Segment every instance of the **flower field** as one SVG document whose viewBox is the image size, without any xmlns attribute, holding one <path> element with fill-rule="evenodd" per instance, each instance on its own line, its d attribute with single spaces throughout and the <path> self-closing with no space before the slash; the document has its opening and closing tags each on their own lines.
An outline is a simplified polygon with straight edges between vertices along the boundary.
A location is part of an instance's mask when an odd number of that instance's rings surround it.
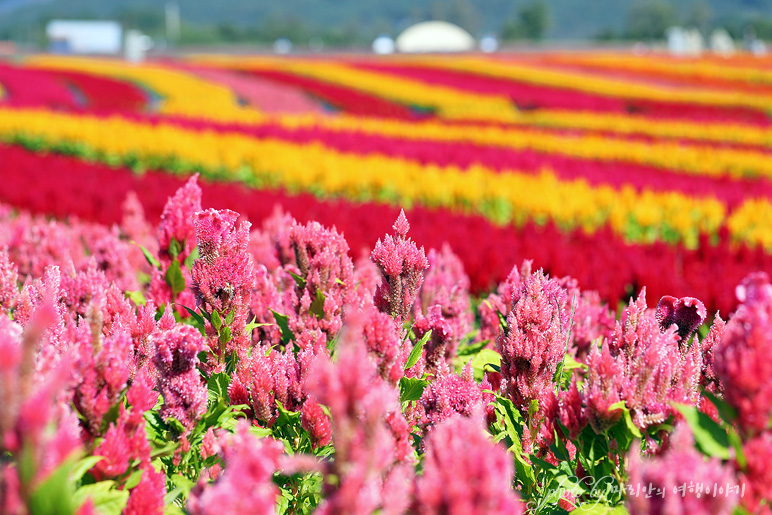
<svg viewBox="0 0 772 515">
<path fill-rule="evenodd" d="M 606 53 L 543 53 L 530 55 L 245 57 L 198 55 L 134 65 L 114 60 L 40 55 L 0 65 L 0 513 L 458 513 L 770 513 L 772 474 L 772 332 L 772 75 L 769 58 L 693 59 Z"/>
</svg>

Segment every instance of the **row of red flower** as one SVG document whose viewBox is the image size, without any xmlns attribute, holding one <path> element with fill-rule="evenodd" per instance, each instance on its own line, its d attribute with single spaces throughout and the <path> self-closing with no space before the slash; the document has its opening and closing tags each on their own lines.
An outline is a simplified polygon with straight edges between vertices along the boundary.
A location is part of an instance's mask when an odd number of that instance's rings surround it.
<svg viewBox="0 0 772 515">
<path fill-rule="evenodd" d="M 704 242 L 698 251 L 662 244 L 640 246 L 624 244 L 608 230 L 589 235 L 579 232 L 565 233 L 552 226 L 495 227 L 480 216 L 466 216 L 438 209 L 415 208 L 409 213 L 413 237 L 424 246 L 439 248 L 446 240 L 462 259 L 475 291 L 480 292 L 506 277 L 513 265 L 527 258 L 556 275 L 572 275 L 588 288 L 595 289 L 612 302 L 625 298 L 631 285 L 636 288 L 645 284 L 654 298 L 664 294 L 691 295 L 704 300 L 711 308 L 729 312 L 734 306 L 733 288 L 750 271 L 772 268 L 772 257 L 759 250 L 730 247 L 725 238 L 716 246 Z M 122 217 L 121 204 L 130 190 L 137 193 L 151 221 L 157 220 L 168 196 L 181 186 L 185 179 L 159 172 L 134 175 L 128 170 L 87 163 L 69 157 L 37 154 L 15 147 L 0 146 L 0 159 L 4 164 L 4 178 L 0 191 L 0 201 L 35 212 L 61 216 L 74 215 L 83 219 L 105 223 L 115 223 Z M 205 204 L 239 211 L 255 224 L 267 218 L 278 204 L 302 222 L 317 220 L 326 225 L 335 225 L 344 233 L 354 254 L 370 248 L 398 214 L 398 208 L 380 204 L 357 204 L 340 201 L 321 201 L 309 195 L 290 195 L 276 191 L 257 191 L 230 183 L 203 183 Z"/>
</svg>

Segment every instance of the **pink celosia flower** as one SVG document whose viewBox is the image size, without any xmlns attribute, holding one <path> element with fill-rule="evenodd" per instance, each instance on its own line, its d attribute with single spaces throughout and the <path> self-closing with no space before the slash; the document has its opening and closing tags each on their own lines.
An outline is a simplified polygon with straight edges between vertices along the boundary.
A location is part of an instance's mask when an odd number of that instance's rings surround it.
<svg viewBox="0 0 772 515">
<path fill-rule="evenodd" d="M 452 372 L 446 364 L 441 364 L 437 371 L 435 379 L 426 387 L 420 400 L 425 412 L 426 422 L 429 427 L 433 427 L 457 413 L 469 417 L 475 409 L 480 407 L 483 400 L 483 394 L 480 386 L 474 379 L 472 368 L 469 364 L 464 368 L 461 377 Z"/>
<path fill-rule="evenodd" d="M 247 422 L 239 421 L 233 434 L 221 433 L 220 438 L 221 453 L 224 461 L 224 471 L 213 484 L 200 483 L 191 494 L 187 507 L 192 515 L 219 515 L 225 513 L 236 515 L 269 514 L 275 513 L 277 497 L 280 489 L 273 483 L 273 474 L 277 471 L 284 448 L 281 443 L 270 439 L 260 439 L 251 433 Z"/>
<path fill-rule="evenodd" d="M 236 221 L 239 215 L 233 211 L 209 209 L 195 214 L 195 224 L 199 255 L 192 268 L 193 289 L 197 299 L 197 304 L 210 312 L 217 311 L 223 320 L 233 311 L 234 319 L 230 327 L 232 339 L 225 350 L 218 349 L 218 343 L 214 337 L 209 345 L 217 356 L 223 357 L 224 351 L 231 352 L 238 349 L 245 350 L 250 341 L 245 329 L 249 307 L 251 291 L 254 286 L 253 262 L 247 250 L 249 239 L 249 222 L 242 222 L 237 228 Z"/>
<path fill-rule="evenodd" d="M 427 437 L 423 473 L 417 483 L 415 504 L 411 512 L 422 514 L 434 514 L 467 515 L 504 513 L 517 514 L 524 513 L 524 505 L 512 489 L 514 470 L 513 461 L 504 448 L 491 442 L 484 431 L 480 414 L 470 418 L 454 415 L 438 425 Z"/>
<path fill-rule="evenodd" d="M 197 368 L 199 362 L 197 354 L 205 349 L 205 342 L 198 330 L 189 325 L 177 325 L 171 329 L 159 332 L 154 338 L 156 353 L 153 360 L 158 372 L 157 386 L 164 398 L 164 404 L 160 411 L 163 418 L 174 417 L 189 429 L 193 427 L 206 410 L 207 404 L 207 389 Z"/>
<path fill-rule="evenodd" d="M 310 398 L 303 405 L 301 412 L 301 421 L 303 428 L 309 431 L 314 449 L 327 445 L 331 442 L 331 425 L 329 417 L 325 414 L 321 406 Z"/>
<path fill-rule="evenodd" d="M 425 334 L 431 331 L 431 335 L 426 343 L 424 347 L 424 356 L 426 364 L 426 368 L 431 371 L 438 367 L 440 364 L 445 363 L 454 355 L 458 341 L 455 337 L 451 324 L 442 316 L 442 307 L 438 304 L 429 309 L 426 317 L 420 315 L 416 318 L 413 328 L 417 340 L 423 339 Z"/>
<path fill-rule="evenodd" d="M 379 309 L 401 319 L 405 319 L 412 309 L 417 293 L 423 282 L 424 272 L 429 266 L 423 248 L 419 249 L 413 241 L 407 235 L 409 228 L 409 224 L 403 210 L 399 216 L 393 227 L 396 233 L 394 237 L 387 234 L 382 241 L 378 240 L 371 254 L 371 259 L 378 267 L 381 272 L 382 280 L 376 291 L 375 302 Z"/>
<path fill-rule="evenodd" d="M 194 248 L 196 235 L 194 224 L 194 215 L 201 210 L 201 190 L 197 183 L 198 173 L 189 179 L 184 186 L 177 190 L 173 196 L 169 198 L 163 210 L 157 232 L 158 237 L 159 257 L 166 268 L 173 258 L 170 253 L 171 241 L 175 240 L 179 246 L 177 259 L 183 263 Z"/>
<path fill-rule="evenodd" d="M 714 493 L 711 489 L 723 486 L 737 484 L 729 468 L 724 466 L 716 459 L 707 459 L 694 448 L 694 440 L 690 431 L 684 424 L 680 424 L 674 432 L 670 440 L 670 447 L 662 454 L 654 458 L 641 459 L 638 444 L 633 445 L 629 466 L 630 476 L 627 486 L 627 507 L 632 515 L 658 513 L 680 515 L 698 515 L 731 514 L 740 496 Z M 711 490 L 701 494 L 689 489 L 690 484 L 696 484 Z M 650 487 L 658 495 L 646 495 Z M 687 485 L 684 491 L 676 490 L 683 485 Z"/>
<path fill-rule="evenodd" d="M 127 504 L 122 513 L 124 515 L 159 515 L 164 513 L 165 506 L 164 497 L 166 493 L 166 477 L 164 473 L 155 470 L 153 466 L 149 465 L 142 468 L 142 476 L 138 485 L 131 489 Z"/>
<path fill-rule="evenodd" d="M 345 328 L 336 348 L 337 362 L 333 363 L 325 356 L 319 356 L 309 377 L 307 389 L 318 401 L 328 407 L 332 417 L 332 435 L 335 448 L 335 460 L 327 464 L 328 472 L 338 477 L 337 486 L 327 485 L 326 497 L 319 509 L 322 514 L 343 513 L 370 513 L 384 505 L 383 499 L 390 494 L 382 489 L 391 470 L 398 462 L 413 462 L 412 453 L 408 452 L 409 442 L 408 425 L 404 422 L 397 391 L 381 379 L 356 331 Z"/>
<path fill-rule="evenodd" d="M 372 306 L 362 310 L 362 335 L 371 356 L 376 359 L 378 372 L 381 377 L 395 386 L 404 374 L 403 368 L 405 363 L 400 359 L 403 355 L 400 351 L 403 343 L 403 339 L 398 332 L 398 328 L 391 316 L 377 310 Z"/>
<path fill-rule="evenodd" d="M 746 466 L 738 476 L 739 480 L 734 483 L 746 487 L 741 503 L 748 510 L 752 513 L 768 513 L 768 504 L 772 496 L 772 468 L 770 464 L 772 460 L 772 433 L 766 432 L 755 437 L 744 443 L 743 453 L 747 461 Z M 767 507 L 763 506 L 766 501 Z M 738 464 L 736 468 L 740 468 Z"/>
<path fill-rule="evenodd" d="M 270 273 L 278 268 L 295 260 L 293 249 L 290 242 L 290 234 L 292 227 L 297 223 L 291 215 L 283 213 L 281 206 L 277 205 L 271 215 L 263 221 L 261 229 L 253 230 L 250 234 L 249 250 L 256 265 L 264 265 Z"/>
<path fill-rule="evenodd" d="M 520 410 L 528 411 L 531 401 L 541 399 L 554 389 L 553 379 L 558 363 L 564 359 L 568 337 L 568 314 L 565 309 L 566 302 L 566 292 L 555 281 L 546 277 L 541 271 L 537 272 L 524 279 L 520 294 L 507 318 L 508 330 L 498 341 L 501 357 L 502 389 Z"/>
<path fill-rule="evenodd" d="M 480 336 L 482 340 L 487 340 L 495 344 L 502 333 L 499 313 L 505 317 L 512 309 L 516 295 L 519 299 L 522 284 L 521 279 L 531 275 L 532 261 L 527 260 L 522 263 L 521 268 L 513 267 L 505 281 L 499 284 L 496 293 L 493 293 L 478 306 L 478 312 L 480 316 Z"/>
<path fill-rule="evenodd" d="M 709 331 L 705 338 L 700 343 L 701 349 L 703 356 L 703 366 L 701 382 L 703 387 L 714 393 L 721 392 L 721 386 L 715 370 L 715 351 L 723 336 L 726 325 L 724 321 L 717 313 Z"/>
<path fill-rule="evenodd" d="M 587 358 L 588 373 L 585 380 L 583 393 L 588 419 L 596 431 L 601 432 L 617 421 L 622 411 L 609 409 L 615 402 L 624 401 L 636 426 L 642 430 L 665 421 L 669 415 L 677 415 L 671 403 L 675 402 L 696 405 L 699 400 L 699 384 L 702 365 L 699 346 L 679 347 L 680 338 L 672 327 L 661 333 L 657 320 L 647 308 L 644 288 L 637 299 L 624 310 L 611 338 L 602 343 L 602 349 L 594 349 Z"/>
<path fill-rule="evenodd" d="M 681 340 L 684 344 L 688 339 L 704 321 L 707 315 L 706 308 L 702 302 L 692 297 L 677 298 L 670 296 L 665 296 L 660 299 L 656 309 L 656 317 L 662 331 L 668 329 L 672 324 L 676 324 L 678 328 L 677 333 Z"/>
<path fill-rule="evenodd" d="M 474 318 L 471 311 L 469 299 L 469 290 L 470 282 L 468 276 L 464 273 L 463 264 L 458 256 L 453 253 L 449 245 L 444 244 L 440 252 L 432 248 L 427 255 L 429 267 L 415 305 L 415 315 L 421 314 L 428 315 L 433 306 L 440 306 L 442 317 L 448 321 L 453 333 L 453 338 L 451 355 L 455 349 L 459 340 L 468 334 L 473 327 Z"/>
<path fill-rule="evenodd" d="M 737 423 L 745 433 L 752 434 L 769 428 L 772 411 L 772 383 L 769 379 L 772 375 L 772 286 L 766 273 L 760 272 L 747 276 L 736 289 L 737 297 L 741 304 L 735 314 L 727 324 L 721 341 L 715 348 L 715 360 L 714 367 L 723 387 L 725 400 L 736 409 L 738 416 Z"/>
<path fill-rule="evenodd" d="M 0 315 L 7 314 L 11 309 L 15 307 L 16 299 L 19 294 L 18 277 L 18 273 L 16 265 L 10 261 L 7 248 L 0 248 Z"/>
</svg>

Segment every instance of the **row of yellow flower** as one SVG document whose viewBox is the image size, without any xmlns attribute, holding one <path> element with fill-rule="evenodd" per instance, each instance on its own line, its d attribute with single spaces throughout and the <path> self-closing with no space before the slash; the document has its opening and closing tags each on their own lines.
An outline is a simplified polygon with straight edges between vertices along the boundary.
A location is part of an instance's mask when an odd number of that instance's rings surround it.
<svg viewBox="0 0 772 515">
<path fill-rule="evenodd" d="M 425 57 L 399 56 L 391 58 L 390 62 L 427 68 L 443 68 L 475 73 L 484 76 L 507 78 L 534 84 L 575 90 L 619 98 L 652 100 L 664 102 L 679 102 L 734 107 L 748 107 L 765 111 L 772 109 L 772 95 L 749 95 L 741 91 L 732 91 L 703 87 L 688 87 L 676 88 L 583 72 L 553 68 L 537 62 L 502 61 L 489 58 L 455 56 L 448 58 L 437 56 Z M 332 82 L 344 84 L 352 88 L 382 96 L 386 98 L 411 100 L 414 104 L 432 105 L 432 98 L 427 87 L 453 91 L 453 88 L 441 88 L 421 82 L 355 68 L 339 61 L 276 58 L 270 57 L 248 58 L 193 56 L 195 62 L 245 69 L 278 68 Z M 482 98 L 502 98 L 491 95 L 473 94 L 477 102 Z M 449 97 L 452 102 L 461 102 L 467 99 Z M 437 95 L 445 96 L 446 91 L 437 91 Z M 460 109 L 450 105 L 451 110 Z M 465 106 L 465 101 L 457 105 Z"/>
<path fill-rule="evenodd" d="M 749 178 L 761 177 L 772 178 L 772 160 L 766 152 L 751 150 L 724 148 L 708 145 L 690 145 L 669 141 L 637 141 L 594 134 L 567 135 L 534 128 L 487 126 L 470 128 L 462 125 L 445 124 L 434 121 L 419 122 L 353 117 L 341 117 L 329 118 L 310 116 L 278 117 L 275 122 L 290 128 L 315 125 L 330 130 L 353 130 L 385 136 L 432 141 L 459 141 L 517 149 L 532 149 L 545 154 L 555 154 L 593 160 L 635 163 L 696 175 L 740 177 Z"/>
<path fill-rule="evenodd" d="M 159 64 L 134 64 L 116 60 L 55 56 L 32 56 L 26 60 L 26 65 L 32 68 L 66 70 L 72 70 L 139 83 L 162 97 L 159 107 L 161 113 L 227 121 L 256 122 L 263 119 L 263 115 L 254 108 L 240 105 L 235 94 L 228 88 L 199 78 L 192 74 Z"/>
<path fill-rule="evenodd" d="M 577 72 L 548 67 L 534 62 L 497 61 L 490 59 L 469 57 L 456 59 L 401 58 L 406 62 L 421 66 L 435 66 L 495 77 L 507 78 L 539 85 L 570 89 L 619 98 L 649 100 L 665 102 L 677 102 L 728 107 L 744 107 L 756 109 L 766 112 L 772 109 L 772 94 L 756 94 L 750 95 L 746 92 L 726 90 L 704 87 L 670 87 L 631 80 L 604 76 L 587 72 Z"/>
<path fill-rule="evenodd" d="M 443 118 L 500 121 L 512 121 L 517 115 L 517 109 L 507 97 L 466 92 L 458 89 L 430 84 L 396 76 L 385 76 L 380 73 L 356 69 L 339 60 L 334 61 L 318 59 L 280 59 L 269 57 L 244 57 L 236 58 L 224 56 L 201 56 L 193 59 L 200 64 L 246 70 L 280 70 L 328 82 L 343 85 L 348 88 L 373 94 L 402 104 L 424 106 L 436 109 L 436 113 Z"/>
<path fill-rule="evenodd" d="M 589 232 L 608 224 L 620 235 L 640 242 L 661 238 L 696 245 L 699 232 L 714 233 L 725 222 L 739 240 L 772 246 L 772 228 L 763 220 L 749 218 L 744 207 L 729 215 L 724 204 L 714 199 L 694 198 L 678 193 L 637 192 L 632 189 L 591 186 L 584 180 L 562 181 L 546 170 L 537 175 L 508 171 L 500 173 L 478 165 L 466 169 L 425 165 L 414 161 L 373 154 L 364 156 L 334 151 L 320 144 L 297 144 L 276 140 L 260 140 L 236 133 L 190 130 L 171 125 L 150 125 L 115 117 L 109 119 L 63 114 L 40 110 L 0 110 L 0 140 L 19 141 L 22 137 L 42 140 L 42 146 L 71 144 L 102 156 L 149 163 L 172 162 L 194 165 L 219 178 L 245 181 L 255 185 L 283 188 L 291 192 L 306 191 L 364 201 L 371 200 L 451 208 L 467 212 L 481 212 L 499 223 L 554 220 L 562 228 L 580 227 Z"/>
<path fill-rule="evenodd" d="M 763 85 L 772 85 L 772 71 L 761 66 L 732 66 L 732 59 L 726 59 L 721 62 L 705 59 L 689 60 L 668 58 L 667 56 L 637 56 L 626 54 L 610 54 L 607 53 L 560 57 L 561 62 L 585 64 L 612 70 L 628 70 L 660 73 L 675 76 L 683 76 L 708 79 L 719 79 L 723 81 Z"/>
<path fill-rule="evenodd" d="M 459 105 L 473 105 L 478 119 L 504 119 L 514 125 L 561 129 L 615 132 L 625 135 L 643 135 L 669 139 L 689 139 L 711 142 L 728 142 L 762 146 L 772 146 L 772 129 L 757 126 L 649 119 L 643 116 L 618 114 L 578 112 L 546 109 L 528 112 L 515 112 L 511 106 L 502 104 L 502 99 L 496 98 L 486 104 L 485 97 L 461 93 L 448 88 L 440 88 L 380 75 L 368 78 L 390 98 L 398 102 L 445 106 L 445 115 L 463 117 L 469 114 L 469 109 L 460 110 Z M 139 83 L 163 97 L 158 110 L 164 113 L 229 122 L 256 123 L 264 122 L 265 118 L 253 108 L 241 106 L 230 90 L 187 73 L 158 65 L 131 65 L 113 60 L 46 56 L 29 58 L 28 64 L 33 67 L 77 70 Z M 278 66 L 278 62 L 270 58 L 240 60 L 224 57 L 201 58 L 203 62 L 235 67 Z M 472 131 L 455 131 L 464 140 L 480 141 Z M 294 73 L 309 66 L 288 62 Z M 336 72 L 349 71 L 344 65 L 336 65 Z M 331 74 L 317 77 L 325 81 L 335 75 Z M 330 63 L 326 63 L 325 73 L 330 72 Z M 407 127 L 404 123 L 398 122 L 398 127 Z M 400 83 L 404 88 L 391 87 Z"/>
</svg>

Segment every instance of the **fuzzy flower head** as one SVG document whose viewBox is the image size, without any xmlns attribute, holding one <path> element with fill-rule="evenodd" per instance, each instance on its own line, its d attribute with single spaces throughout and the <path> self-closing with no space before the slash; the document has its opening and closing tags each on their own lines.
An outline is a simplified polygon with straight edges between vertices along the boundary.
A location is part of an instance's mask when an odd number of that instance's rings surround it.
<svg viewBox="0 0 772 515">
<path fill-rule="evenodd" d="M 18 279 L 18 273 L 16 265 L 10 259 L 7 248 L 0 248 L 0 314 L 6 313 L 14 307 L 19 294 Z"/>
<path fill-rule="evenodd" d="M 737 298 L 741 303 L 735 314 L 727 324 L 720 342 L 715 348 L 715 361 L 713 366 L 724 390 L 724 399 L 737 410 L 738 418 L 737 423 L 746 434 L 752 434 L 768 429 L 772 408 L 772 322 L 772 286 L 766 273 L 760 272 L 749 275 L 736 289 Z"/>
<path fill-rule="evenodd" d="M 678 326 L 677 333 L 683 343 L 687 340 L 697 329 L 704 321 L 707 315 L 706 309 L 703 303 L 697 299 L 692 297 L 677 298 L 670 296 L 665 296 L 660 299 L 656 309 L 656 318 L 659 323 L 661 331 L 664 331 L 674 324 Z"/>
<path fill-rule="evenodd" d="M 559 286 L 557 282 L 544 275 L 541 270 L 524 279 L 519 296 L 507 318 L 508 327 L 506 332 L 499 340 L 499 349 L 502 356 L 501 369 L 503 380 L 502 388 L 519 408 L 527 411 L 532 400 L 540 400 L 553 389 L 553 379 L 558 363 L 564 358 L 568 334 L 568 314 L 565 308 L 567 302 L 565 290 Z"/>
<path fill-rule="evenodd" d="M 186 428 L 192 428 L 206 410 L 207 402 L 207 389 L 197 368 L 198 360 L 197 354 L 205 349 L 205 341 L 197 329 L 187 325 L 177 325 L 172 328 L 158 333 L 154 339 L 156 351 L 153 361 L 157 370 L 157 387 L 163 396 L 164 402 L 161 413 L 164 418 L 173 417 L 180 421 Z"/>
<path fill-rule="evenodd" d="M 662 454 L 654 458 L 641 459 L 637 444 L 633 446 L 629 467 L 630 476 L 627 486 L 627 506 L 631 515 L 658 513 L 680 515 L 700 515 L 731 514 L 739 499 L 738 495 L 714 492 L 712 488 L 732 486 L 738 484 L 730 469 L 724 466 L 716 458 L 707 459 L 695 449 L 693 436 L 685 424 L 680 424 L 674 432 L 670 440 L 670 447 Z M 688 489 L 689 484 L 701 485 L 707 489 L 701 493 Z M 678 488 L 682 485 L 688 485 L 682 494 Z M 651 487 L 656 495 L 646 495 Z"/>
<path fill-rule="evenodd" d="M 163 262 L 169 263 L 173 257 L 170 251 L 173 239 L 179 247 L 177 259 L 183 263 L 195 246 L 196 231 L 194 225 L 194 215 L 201 210 L 201 188 L 197 185 L 198 173 L 189 179 L 183 187 L 179 189 L 165 204 L 158 229 L 159 256 Z"/>
<path fill-rule="evenodd" d="M 238 214 L 232 211 L 209 209 L 195 214 L 196 237 L 198 242 L 199 258 L 195 260 L 192 269 L 193 289 L 198 305 L 210 312 L 217 311 L 223 320 L 232 312 L 234 316 L 230 329 L 233 340 L 229 343 L 229 349 L 239 349 L 249 344 L 249 339 L 245 332 L 251 294 L 255 281 L 254 268 L 251 256 L 247 251 L 249 240 L 249 222 L 243 222 L 236 227 Z"/>
<path fill-rule="evenodd" d="M 501 513 L 520 514 L 524 512 L 524 505 L 512 488 L 514 465 L 505 448 L 490 441 L 484 430 L 480 413 L 467 419 L 459 414 L 450 417 L 438 425 L 427 437 L 423 476 L 418 479 L 415 504 L 411 512 L 426 515 L 433 514 L 468 515 Z"/>
<path fill-rule="evenodd" d="M 273 474 L 278 470 L 284 449 L 280 442 L 268 438 L 260 439 L 251 433 L 249 423 L 245 421 L 239 421 L 233 434 L 221 433 L 219 437 L 220 454 L 224 462 L 224 471 L 213 484 L 200 483 L 191 493 L 187 508 L 192 515 L 220 515 L 225 513 L 237 515 L 274 514 L 279 490 L 273 481 Z"/>
<path fill-rule="evenodd" d="M 396 233 L 394 237 L 387 235 L 382 240 L 378 240 L 371 254 L 371 259 L 378 267 L 381 273 L 382 280 L 376 291 L 375 298 L 376 305 L 380 310 L 388 313 L 397 318 L 404 319 L 409 315 L 424 279 L 424 271 L 430 267 L 423 248 L 419 249 L 413 241 L 407 237 L 409 225 L 403 209 L 393 227 Z"/>
<path fill-rule="evenodd" d="M 426 367 L 430 370 L 436 369 L 440 364 L 444 363 L 454 355 L 458 341 L 453 337 L 455 336 L 451 324 L 442 315 L 442 306 L 436 305 L 429 309 L 426 317 L 419 315 L 414 324 L 413 329 L 417 339 L 422 339 L 427 332 L 431 331 L 431 335 L 428 340 L 425 346 L 425 355 Z"/>
</svg>

